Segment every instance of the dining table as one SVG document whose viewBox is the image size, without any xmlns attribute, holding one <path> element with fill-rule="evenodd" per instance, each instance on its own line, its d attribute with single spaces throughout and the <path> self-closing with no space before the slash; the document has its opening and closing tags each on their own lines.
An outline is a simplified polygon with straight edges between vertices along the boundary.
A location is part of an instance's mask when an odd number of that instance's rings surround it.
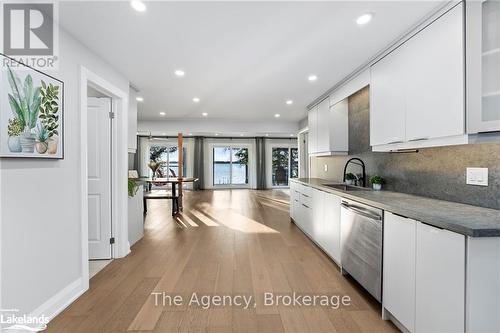
<svg viewBox="0 0 500 333">
<path fill-rule="evenodd" d="M 183 178 L 175 177 L 168 177 L 162 178 L 156 177 L 158 178 L 138 178 L 139 181 L 143 181 L 147 184 L 148 192 L 152 192 L 152 185 L 162 185 L 171 184 L 172 212 L 172 217 L 179 213 L 182 209 L 183 205 L 182 204 L 182 190 L 179 190 L 179 196 L 177 193 L 177 185 L 184 183 L 194 183 L 200 179 L 193 177 L 181 177 Z"/>
</svg>

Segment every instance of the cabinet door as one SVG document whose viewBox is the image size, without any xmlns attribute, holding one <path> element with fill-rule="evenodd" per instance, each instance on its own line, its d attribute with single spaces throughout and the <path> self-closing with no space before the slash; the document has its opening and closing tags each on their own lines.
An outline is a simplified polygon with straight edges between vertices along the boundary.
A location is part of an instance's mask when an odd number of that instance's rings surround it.
<svg viewBox="0 0 500 333">
<path fill-rule="evenodd" d="M 465 328 L 464 318 L 465 306 L 465 236 L 430 226 L 419 222 L 417 226 L 416 257 L 416 319 L 415 324 L 416 332 L 424 332 L 428 333 L 435 332 L 464 332 Z"/>
<path fill-rule="evenodd" d="M 463 14 L 463 5 L 459 4 L 413 37 L 401 47 L 406 48 L 407 61 L 406 70 L 408 70 L 406 96 L 406 141 L 417 141 L 464 134 L 465 130 L 465 120 L 464 97 L 465 92 L 464 79 L 465 72 L 464 59 Z"/>
<path fill-rule="evenodd" d="M 312 211 L 313 217 L 311 234 L 310 235 L 314 241 L 319 243 L 319 241 L 324 231 L 324 222 L 325 218 L 324 213 L 325 209 L 324 204 L 324 198 L 323 191 L 317 190 L 313 190 L 312 201 Z"/>
<path fill-rule="evenodd" d="M 371 146 L 392 143 L 401 143 L 405 141 L 405 111 L 406 113 L 405 90 L 406 78 L 405 73 L 407 66 L 404 47 L 400 47 L 375 64 L 371 68 L 370 101 L 370 142 Z"/>
<path fill-rule="evenodd" d="M 318 128 L 317 130 L 318 110 L 318 106 L 315 106 L 314 108 L 308 111 L 308 126 L 309 130 L 308 141 L 308 153 L 311 154 L 317 153 L 317 134 Z"/>
<path fill-rule="evenodd" d="M 340 265 L 340 221 L 341 209 L 340 211 L 341 198 L 335 195 L 323 191 L 324 219 L 324 224 L 322 236 L 320 238 L 320 244 L 327 253 Z"/>
<path fill-rule="evenodd" d="M 415 273 L 416 257 L 415 253 L 416 249 L 416 228 L 417 222 L 411 219 L 400 217 L 385 211 L 384 220 L 384 248 L 383 271 L 383 307 L 389 311 L 395 318 L 411 332 L 415 332 Z"/>
<path fill-rule="evenodd" d="M 330 121 L 331 127 L 329 133 L 329 137 L 330 151 L 343 152 L 348 152 L 349 148 L 348 143 L 348 134 L 349 130 L 348 117 L 348 98 L 342 100 L 329 108 Z"/>
<path fill-rule="evenodd" d="M 330 146 L 330 138 L 329 134 L 332 126 L 331 121 L 329 104 L 329 100 L 328 98 L 318 104 L 317 111 L 317 139 L 316 152 L 326 152 L 331 151 Z"/>
</svg>

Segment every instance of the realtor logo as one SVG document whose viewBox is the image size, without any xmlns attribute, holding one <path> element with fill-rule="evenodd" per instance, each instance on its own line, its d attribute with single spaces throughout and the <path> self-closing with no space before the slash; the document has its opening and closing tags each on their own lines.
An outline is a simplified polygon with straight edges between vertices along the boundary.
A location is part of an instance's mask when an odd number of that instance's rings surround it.
<svg viewBox="0 0 500 333">
<path fill-rule="evenodd" d="M 39 69 L 56 69 L 55 65 L 57 61 L 57 44 L 58 30 L 56 25 L 57 19 L 57 4 L 49 1 L 28 3 L 24 2 L 3 2 L 2 7 L 3 31 L 2 35 L 3 43 L 3 53 L 17 61 L 29 66 Z M 13 63 L 5 64 L 1 66 L 10 65 L 14 65 Z"/>
</svg>

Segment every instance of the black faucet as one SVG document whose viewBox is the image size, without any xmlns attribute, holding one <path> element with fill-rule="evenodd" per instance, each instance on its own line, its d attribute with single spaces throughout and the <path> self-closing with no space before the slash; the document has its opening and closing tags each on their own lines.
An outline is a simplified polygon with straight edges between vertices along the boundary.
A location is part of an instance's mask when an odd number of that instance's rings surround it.
<svg viewBox="0 0 500 333">
<path fill-rule="evenodd" d="M 346 174 L 347 168 L 350 163 L 361 166 L 362 168 L 362 175 L 363 187 L 366 187 L 366 174 L 365 163 L 359 158 L 350 158 L 346 163 L 344 167 L 343 180 L 344 183 L 346 180 Z"/>
</svg>

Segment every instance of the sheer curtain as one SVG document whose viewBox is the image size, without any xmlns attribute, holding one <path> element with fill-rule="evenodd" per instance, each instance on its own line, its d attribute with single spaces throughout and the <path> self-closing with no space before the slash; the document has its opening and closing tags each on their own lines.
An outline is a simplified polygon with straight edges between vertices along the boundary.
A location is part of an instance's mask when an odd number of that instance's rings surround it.
<svg viewBox="0 0 500 333">
<path fill-rule="evenodd" d="M 255 137 L 256 145 L 256 160 L 255 158 L 256 164 L 256 189 L 263 190 L 267 188 L 266 179 L 266 169 L 265 162 L 266 158 L 265 149 L 265 138 L 261 137 Z"/>
</svg>

